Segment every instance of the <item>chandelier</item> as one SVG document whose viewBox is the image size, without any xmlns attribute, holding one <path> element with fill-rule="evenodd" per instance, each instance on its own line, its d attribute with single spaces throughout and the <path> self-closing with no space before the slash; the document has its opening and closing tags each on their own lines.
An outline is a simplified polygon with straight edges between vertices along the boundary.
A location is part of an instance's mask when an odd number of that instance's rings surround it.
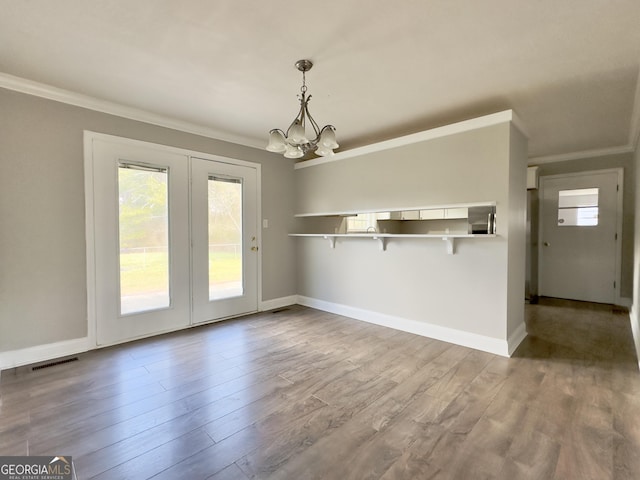
<svg viewBox="0 0 640 480">
<path fill-rule="evenodd" d="M 266 149 L 272 152 L 283 153 L 286 158 L 301 158 L 310 151 L 315 149 L 315 153 L 320 156 L 330 156 L 334 154 L 333 149 L 338 148 L 335 133 L 335 126 L 327 125 L 320 129 L 308 110 L 308 104 L 312 95 L 306 96 L 307 89 L 305 80 L 305 73 L 311 69 L 314 64 L 309 60 L 303 59 L 295 63 L 296 68 L 302 72 L 302 78 L 301 95 L 299 96 L 300 106 L 299 112 L 285 132 L 280 129 L 271 129 L 269 139 L 269 143 Z M 311 125 L 313 138 L 308 137 L 306 130 L 307 122 Z"/>
</svg>

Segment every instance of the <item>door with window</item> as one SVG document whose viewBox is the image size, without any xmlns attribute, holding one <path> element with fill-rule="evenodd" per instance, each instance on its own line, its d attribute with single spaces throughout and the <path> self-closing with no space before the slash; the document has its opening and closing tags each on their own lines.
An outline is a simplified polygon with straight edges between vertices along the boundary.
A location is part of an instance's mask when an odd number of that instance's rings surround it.
<svg viewBox="0 0 640 480">
<path fill-rule="evenodd" d="M 191 162 L 192 188 L 192 219 L 191 230 L 193 250 L 193 323 L 199 323 L 257 310 L 258 245 L 257 238 L 257 188 L 256 169 L 244 166 L 193 158 Z"/>
<path fill-rule="evenodd" d="M 539 293 L 543 296 L 604 303 L 615 303 L 618 284 L 619 223 L 621 204 L 621 173 L 614 170 L 541 177 L 540 194 Z"/>
<path fill-rule="evenodd" d="M 257 310 L 257 168 L 218 161 L 192 158 L 179 150 L 139 143 L 92 139 L 92 198 L 88 200 L 93 211 L 93 256 L 95 260 L 95 294 L 96 340 L 98 345 L 106 345 L 183 328 L 195 323 L 215 320 Z"/>
</svg>

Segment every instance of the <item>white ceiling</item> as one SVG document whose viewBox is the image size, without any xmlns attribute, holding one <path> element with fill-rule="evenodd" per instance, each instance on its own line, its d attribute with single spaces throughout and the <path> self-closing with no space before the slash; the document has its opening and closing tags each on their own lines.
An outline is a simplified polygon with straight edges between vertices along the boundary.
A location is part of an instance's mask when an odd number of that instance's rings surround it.
<svg viewBox="0 0 640 480">
<path fill-rule="evenodd" d="M 630 149 L 637 137 L 640 112 L 638 85 L 640 61 L 640 0 L 398 0 L 327 0 L 321 1 L 241 0 L 0 0 L 0 72 L 206 128 L 216 136 L 258 146 L 265 145 L 268 131 L 275 127 L 286 129 L 296 112 L 301 76 L 292 64 L 298 59 L 309 58 L 316 64 L 306 79 L 312 99 L 309 107 L 318 123 L 336 125 L 340 151 L 510 108 L 514 109 L 530 133 L 529 157 L 555 157 L 575 152 Z"/>
</svg>

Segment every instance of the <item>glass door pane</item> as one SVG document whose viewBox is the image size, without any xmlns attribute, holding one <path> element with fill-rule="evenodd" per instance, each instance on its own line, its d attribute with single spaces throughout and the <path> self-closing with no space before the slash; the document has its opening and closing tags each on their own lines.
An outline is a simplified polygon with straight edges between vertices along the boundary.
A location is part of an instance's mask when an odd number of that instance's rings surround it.
<svg viewBox="0 0 640 480">
<path fill-rule="evenodd" d="M 121 163 L 118 169 L 119 221 L 120 314 L 123 315 L 170 307 L 169 273 L 168 171 L 164 169 Z"/>
<path fill-rule="evenodd" d="M 238 178 L 233 178 L 217 176 L 209 176 L 208 181 L 208 256 L 209 300 L 216 300 L 240 296 L 244 294 L 243 283 L 243 271 L 242 238 L 243 232 L 242 217 L 243 205 L 242 180 Z"/>
<path fill-rule="evenodd" d="M 584 189 L 559 190 L 558 194 L 558 226 L 598 226 L 598 221 L 599 209 L 598 205 L 599 193 L 599 188 L 588 188 Z"/>
</svg>

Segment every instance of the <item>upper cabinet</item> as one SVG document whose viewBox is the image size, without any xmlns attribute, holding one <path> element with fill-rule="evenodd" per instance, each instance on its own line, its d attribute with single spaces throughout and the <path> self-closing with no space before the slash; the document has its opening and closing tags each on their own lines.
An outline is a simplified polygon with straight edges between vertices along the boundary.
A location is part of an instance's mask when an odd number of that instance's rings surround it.
<svg viewBox="0 0 640 480">
<path fill-rule="evenodd" d="M 396 211 L 390 212 L 390 220 L 420 220 L 420 210 L 404 210 L 402 211 Z"/>
<path fill-rule="evenodd" d="M 419 218 L 414 218 L 412 219 L 429 220 L 461 219 L 468 219 L 468 207 L 459 207 L 455 208 L 424 209 L 419 211 Z M 410 219 L 408 218 L 402 218 L 405 219 Z"/>
</svg>

